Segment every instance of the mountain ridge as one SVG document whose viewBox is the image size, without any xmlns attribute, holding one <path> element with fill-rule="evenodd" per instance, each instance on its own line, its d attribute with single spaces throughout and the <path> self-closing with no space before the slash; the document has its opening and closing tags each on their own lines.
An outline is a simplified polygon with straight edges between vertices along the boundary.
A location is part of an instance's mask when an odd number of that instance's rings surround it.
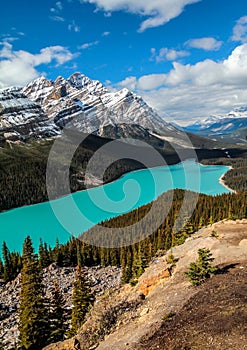
<svg viewBox="0 0 247 350">
<path fill-rule="evenodd" d="M 247 125 L 247 106 L 243 106 L 234 109 L 225 115 L 213 115 L 209 117 L 195 122 L 184 127 L 181 127 L 183 131 L 190 132 L 202 136 L 219 140 L 243 143 L 247 143 L 247 131 L 246 133 Z"/>
<path fill-rule="evenodd" d="M 41 138 L 54 137 L 61 134 L 64 128 L 75 129 L 80 132 L 91 134 L 106 138 L 133 138 L 145 141 L 156 147 L 161 148 L 171 147 L 176 148 L 200 148 L 200 144 L 208 144 L 208 140 L 195 137 L 213 138 L 229 142 L 240 139 L 244 142 L 245 134 L 245 129 L 241 129 L 241 134 L 236 133 L 237 127 L 231 128 L 230 122 L 226 125 L 227 118 L 214 116 L 201 123 L 196 123 L 183 128 L 169 123 L 160 117 L 158 113 L 145 102 L 143 98 L 125 88 L 115 91 L 109 91 L 100 81 L 91 79 L 83 74 L 76 72 L 66 79 L 59 75 L 54 81 L 42 76 L 32 81 L 22 88 L 8 88 L 0 91 L 0 107 L 1 119 L 0 130 L 3 141 L 25 141 L 31 138 Z M 247 121 L 247 107 L 241 107 L 229 113 L 228 119 L 235 118 L 235 123 L 239 118 L 239 127 Z M 13 122 L 11 134 L 11 127 L 5 127 L 6 120 L 10 120 L 12 116 L 19 116 L 18 123 Z M 7 102 L 1 101 L 1 96 L 12 101 L 10 110 L 3 106 Z M 229 127 L 227 141 L 220 133 L 220 128 L 225 130 Z M 218 138 L 215 129 L 218 119 L 223 123 L 218 126 Z M 28 106 L 32 106 L 33 118 L 31 121 Z M 211 144 L 209 148 L 226 147 L 222 145 Z M 30 125 L 26 122 L 30 118 Z M 214 130 L 210 133 L 210 127 Z"/>
<path fill-rule="evenodd" d="M 113 92 L 111 92 L 107 89 L 97 80 L 93 80 L 78 72 L 73 74 L 67 79 L 59 77 L 53 82 L 42 77 L 35 80 L 22 89 L 23 93 L 35 102 L 40 102 L 47 115 L 62 127 L 66 125 L 67 119 L 74 120 L 75 125 L 80 127 L 84 132 L 95 133 L 100 136 L 104 127 L 108 125 L 115 125 L 124 123 L 131 124 L 138 124 L 144 128 L 156 131 L 161 130 L 167 131 L 168 124 L 140 97 L 136 95 L 126 88 Z M 173 131 L 177 129 L 172 128 Z"/>
</svg>

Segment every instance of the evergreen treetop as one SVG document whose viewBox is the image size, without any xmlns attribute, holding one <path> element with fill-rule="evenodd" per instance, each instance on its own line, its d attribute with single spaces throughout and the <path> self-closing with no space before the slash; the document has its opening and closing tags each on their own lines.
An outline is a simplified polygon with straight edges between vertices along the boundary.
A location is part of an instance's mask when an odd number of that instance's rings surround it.
<svg viewBox="0 0 247 350">
<path fill-rule="evenodd" d="M 72 313 L 71 323 L 71 327 L 68 333 L 70 337 L 74 336 L 85 321 L 86 315 L 94 301 L 94 295 L 91 289 L 91 284 L 86 274 L 85 270 L 79 264 L 76 269 L 76 272 L 74 285 L 72 299 L 73 306 Z"/>
<path fill-rule="evenodd" d="M 215 273 L 217 269 L 211 266 L 214 259 L 212 256 L 212 254 L 208 248 L 202 248 L 198 250 L 198 258 L 196 262 L 192 262 L 189 267 L 189 270 L 185 273 L 189 279 L 192 284 L 192 285 L 197 286 L 203 283 L 207 279 L 211 277 L 211 275 Z"/>
</svg>

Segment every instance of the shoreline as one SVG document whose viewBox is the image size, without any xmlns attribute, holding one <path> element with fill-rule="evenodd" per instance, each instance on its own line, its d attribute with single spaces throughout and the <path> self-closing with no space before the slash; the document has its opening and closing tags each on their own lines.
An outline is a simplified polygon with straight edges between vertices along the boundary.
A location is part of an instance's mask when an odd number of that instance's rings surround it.
<svg viewBox="0 0 247 350">
<path fill-rule="evenodd" d="M 231 170 L 234 169 L 232 166 L 222 165 L 229 168 L 229 170 L 220 176 L 219 181 L 220 184 L 227 189 L 232 193 L 236 194 L 238 192 L 228 186 L 223 179 L 226 174 Z M 220 166 L 216 164 L 213 165 L 209 164 L 203 164 L 199 162 L 198 163 L 202 166 Z"/>
<path fill-rule="evenodd" d="M 222 175 L 221 176 L 219 179 L 219 183 L 226 188 L 232 193 L 236 194 L 238 192 L 234 190 L 233 189 L 226 185 L 225 181 L 223 179 L 225 175 L 227 172 Z M 233 169 L 233 167 L 231 166 L 229 166 L 229 171 Z"/>
</svg>

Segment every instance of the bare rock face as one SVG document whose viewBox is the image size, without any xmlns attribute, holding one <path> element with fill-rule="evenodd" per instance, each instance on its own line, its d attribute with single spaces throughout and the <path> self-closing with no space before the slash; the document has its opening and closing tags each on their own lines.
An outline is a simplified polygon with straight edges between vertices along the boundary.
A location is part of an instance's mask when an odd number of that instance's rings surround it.
<svg viewBox="0 0 247 350">
<path fill-rule="evenodd" d="M 31 138 L 46 138 L 58 135 L 60 131 L 54 124 L 50 122 L 47 116 L 40 106 L 40 105 L 32 101 L 23 94 L 19 88 L 11 88 L 0 91 L 0 140 L 3 142 L 8 140 L 11 141 L 25 141 Z"/>
<path fill-rule="evenodd" d="M 172 274 L 172 269 L 169 265 L 169 268 L 165 262 L 166 261 L 160 261 L 158 265 L 153 265 L 153 268 L 149 270 L 149 274 L 147 274 L 147 273 L 140 277 L 138 286 L 141 293 L 142 293 L 146 296 L 150 293 L 159 285 L 165 282 L 166 282 L 166 280 L 170 278 Z"/>
<path fill-rule="evenodd" d="M 40 104 L 47 115 L 61 129 L 69 125 L 74 128 L 85 133 L 93 133 L 99 136 L 115 138 L 124 137 L 135 137 L 147 140 L 154 137 L 151 133 L 174 138 L 175 140 L 182 137 L 182 132 L 166 122 L 140 97 L 125 88 L 115 92 L 109 92 L 98 80 L 92 80 L 80 73 L 75 73 L 67 79 L 59 76 L 54 82 L 42 77 L 38 78 L 23 88 L 22 92 L 32 100 Z M 162 143 L 161 139 L 156 139 L 156 142 Z"/>
</svg>

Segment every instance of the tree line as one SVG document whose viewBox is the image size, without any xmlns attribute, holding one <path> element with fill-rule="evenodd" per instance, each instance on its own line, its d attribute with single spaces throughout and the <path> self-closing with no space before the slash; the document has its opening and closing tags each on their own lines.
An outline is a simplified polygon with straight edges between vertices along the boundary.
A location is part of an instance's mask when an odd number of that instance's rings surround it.
<svg viewBox="0 0 247 350">
<path fill-rule="evenodd" d="M 203 164 L 212 165 L 220 165 L 231 166 L 232 168 L 225 174 L 223 179 L 227 186 L 228 186 L 232 189 L 238 192 L 241 191 L 246 191 L 247 189 L 247 163 L 246 154 L 245 157 L 241 158 L 232 159 L 228 158 L 222 158 L 206 160 L 202 161 Z"/>
</svg>

